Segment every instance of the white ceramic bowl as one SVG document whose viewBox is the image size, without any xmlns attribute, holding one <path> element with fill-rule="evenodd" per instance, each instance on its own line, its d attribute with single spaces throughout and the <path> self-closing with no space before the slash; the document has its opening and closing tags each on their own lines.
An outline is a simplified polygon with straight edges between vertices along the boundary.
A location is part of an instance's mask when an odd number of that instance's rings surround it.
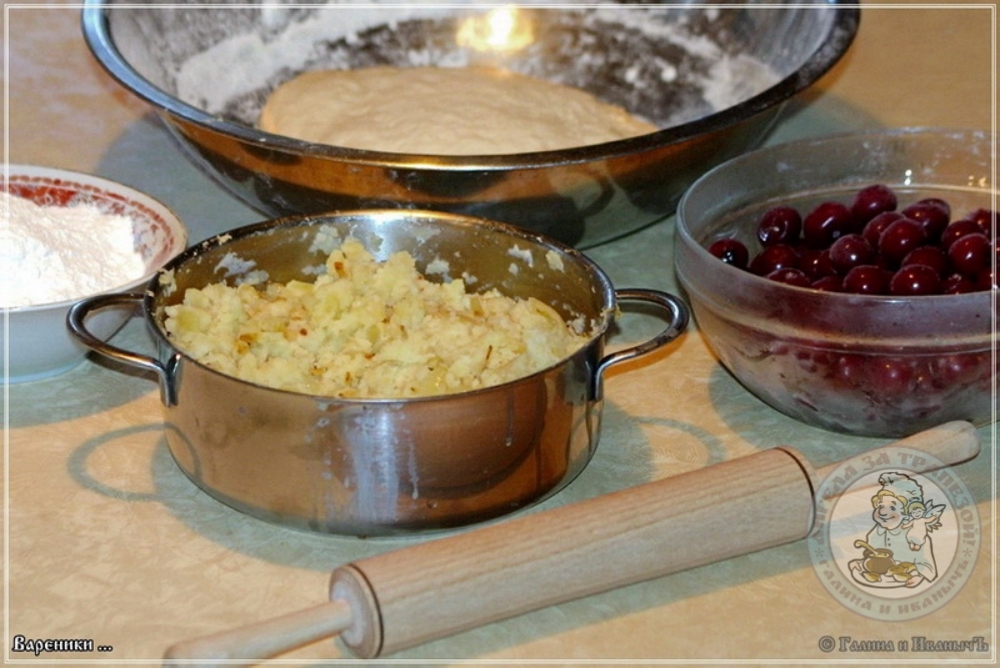
<svg viewBox="0 0 1000 668">
<path fill-rule="evenodd" d="M 126 215 L 133 219 L 136 245 L 145 263 L 145 273 L 123 285 L 109 286 L 107 292 L 120 292 L 138 289 L 145 285 L 163 264 L 186 248 L 188 237 L 186 228 L 173 211 L 152 197 L 117 182 L 90 175 L 40 166 L 7 165 L 0 189 L 47 206 L 65 206 L 77 203 L 91 203 L 107 214 Z M 0 331 L 0 347 L 4 352 L 0 367 L 4 380 L 11 383 L 35 380 L 59 374 L 71 369 L 84 359 L 87 349 L 70 335 L 65 323 L 67 313 L 73 302 L 91 295 L 81 294 L 72 299 L 50 303 L 2 308 L 5 325 Z M 109 338 L 123 325 L 130 315 L 127 311 L 110 309 L 94 316 L 92 331 L 99 336 Z"/>
</svg>

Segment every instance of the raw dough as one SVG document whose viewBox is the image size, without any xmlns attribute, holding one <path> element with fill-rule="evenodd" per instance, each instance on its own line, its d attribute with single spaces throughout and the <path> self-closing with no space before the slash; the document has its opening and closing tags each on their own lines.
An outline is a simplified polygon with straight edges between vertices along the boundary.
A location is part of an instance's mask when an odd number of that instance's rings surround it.
<svg viewBox="0 0 1000 668">
<path fill-rule="evenodd" d="M 622 108 L 602 102 L 585 91 L 500 69 L 481 67 L 424 67 L 402 68 L 382 66 L 352 70 L 322 70 L 303 73 L 277 88 L 267 100 L 258 123 L 263 130 L 316 143 L 385 152 L 448 155 L 490 155 L 542 151 L 600 143 L 653 132 L 659 128 L 633 116 Z"/>
</svg>

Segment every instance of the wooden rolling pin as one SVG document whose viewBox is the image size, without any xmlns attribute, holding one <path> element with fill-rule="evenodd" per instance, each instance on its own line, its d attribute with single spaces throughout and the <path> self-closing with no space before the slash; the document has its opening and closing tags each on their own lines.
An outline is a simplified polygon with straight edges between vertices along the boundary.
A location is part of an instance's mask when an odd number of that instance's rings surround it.
<svg viewBox="0 0 1000 668">
<path fill-rule="evenodd" d="M 339 633 L 347 647 L 360 658 L 372 658 L 551 605 L 805 538 L 812 530 L 817 486 L 838 464 L 815 471 L 798 451 L 782 447 L 547 511 L 532 514 L 353 562 L 333 570 L 328 602 L 272 620 L 174 645 L 165 655 L 172 665 L 199 666 L 248 665 Z M 979 453 L 979 439 L 972 424 L 953 421 L 875 450 L 906 447 L 930 455 L 935 462 L 907 462 L 907 470 L 916 473 L 970 460 Z M 752 521 L 731 522 L 732 508 L 754 508 Z"/>
</svg>

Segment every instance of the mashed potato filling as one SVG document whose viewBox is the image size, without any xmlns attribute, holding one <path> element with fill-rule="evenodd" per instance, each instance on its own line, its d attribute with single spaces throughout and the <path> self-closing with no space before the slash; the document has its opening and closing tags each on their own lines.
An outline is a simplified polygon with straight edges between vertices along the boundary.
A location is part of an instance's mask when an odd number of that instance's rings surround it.
<svg viewBox="0 0 1000 668">
<path fill-rule="evenodd" d="M 223 373 L 261 385 L 309 394 L 345 398 L 399 398 L 448 394 L 492 386 L 530 375 L 572 355 L 588 341 L 586 334 L 574 331 L 553 308 L 535 298 L 513 299 L 493 290 L 481 294 L 468 292 L 463 280 L 433 283 L 420 274 L 410 253 L 400 252 L 379 263 L 359 242 L 349 238 L 327 257 L 326 272 L 313 281 L 231 286 L 221 283 L 186 289 L 182 303 L 166 308 L 165 328 L 175 346 L 200 362 Z"/>
</svg>

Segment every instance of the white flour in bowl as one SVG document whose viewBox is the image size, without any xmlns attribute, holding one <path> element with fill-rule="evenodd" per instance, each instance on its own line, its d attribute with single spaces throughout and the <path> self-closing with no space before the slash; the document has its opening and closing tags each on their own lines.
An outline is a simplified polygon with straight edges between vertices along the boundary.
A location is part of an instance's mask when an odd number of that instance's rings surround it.
<svg viewBox="0 0 1000 668">
<path fill-rule="evenodd" d="M 80 298 L 117 287 L 142 277 L 146 271 L 145 263 L 135 243 L 134 222 L 130 217 L 105 213 L 93 204 L 79 204 L 67 207 L 39 205 L 28 199 L 0 191 L 0 209 L 5 224 L 0 229 L 0 307 L 20 307 L 52 303 Z"/>
</svg>

